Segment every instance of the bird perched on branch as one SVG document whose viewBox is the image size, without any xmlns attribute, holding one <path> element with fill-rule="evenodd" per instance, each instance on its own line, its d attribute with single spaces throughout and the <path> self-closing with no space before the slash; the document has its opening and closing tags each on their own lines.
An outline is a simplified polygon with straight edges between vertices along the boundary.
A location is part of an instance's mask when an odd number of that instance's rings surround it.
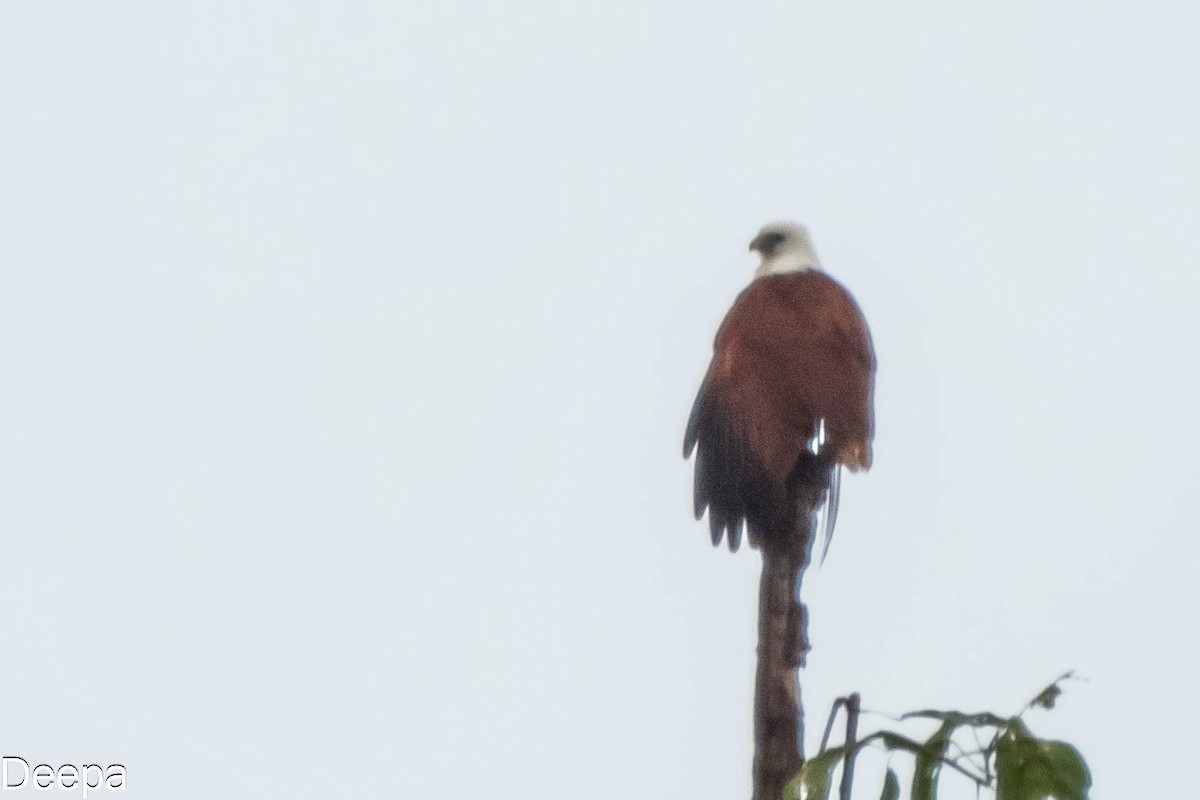
<svg viewBox="0 0 1200 800">
<path fill-rule="evenodd" d="M 803 712 L 796 672 L 808 653 L 806 610 L 799 600 L 799 585 L 811 551 L 816 508 L 826 500 L 826 549 L 836 516 L 840 468 L 868 469 L 872 461 L 874 356 L 871 338 L 861 312 L 847 290 L 823 272 L 805 228 L 781 222 L 764 227 L 749 245 L 762 256 L 753 281 L 737 298 L 716 335 L 713 357 L 691 412 L 684 440 L 685 459 L 695 450 L 695 512 L 698 520 L 707 509 L 714 546 L 727 536 L 731 551 L 738 549 L 744 529 L 752 546 L 761 548 L 763 561 L 759 600 L 759 638 L 755 696 L 754 800 L 777 800 L 803 763 Z"/>
<path fill-rule="evenodd" d="M 792 537 L 796 525 L 797 501 L 814 491 L 828 498 L 827 539 L 836 516 L 839 467 L 865 471 L 872 461 L 874 354 L 868 327 L 854 299 L 843 286 L 823 272 L 807 231 L 798 224 L 778 223 L 765 226 L 749 245 L 762 258 L 752 281 L 732 305 L 717 333 L 712 360 L 691 412 L 684 441 L 685 458 L 695 450 L 694 510 L 698 520 L 707 509 L 714 546 L 727 536 L 730 550 L 738 549 L 744 528 L 753 547 L 772 537 Z"/>
</svg>

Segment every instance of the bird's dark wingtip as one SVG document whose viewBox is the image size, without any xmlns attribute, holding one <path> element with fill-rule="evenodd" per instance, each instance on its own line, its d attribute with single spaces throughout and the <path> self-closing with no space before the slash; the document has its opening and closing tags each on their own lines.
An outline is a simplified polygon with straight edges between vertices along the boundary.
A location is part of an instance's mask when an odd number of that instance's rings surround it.
<svg viewBox="0 0 1200 800">
<path fill-rule="evenodd" d="M 729 549 L 731 553 L 736 553 L 740 547 L 742 536 L 742 520 L 737 520 L 730 524 L 728 531 L 728 539 Z"/>
<path fill-rule="evenodd" d="M 710 506 L 709 511 L 709 520 L 711 540 L 714 547 L 718 547 L 721 543 L 725 526 L 724 520 L 714 513 L 714 511 Z"/>
<path fill-rule="evenodd" d="M 703 413 L 704 402 L 707 386 L 706 379 L 701 386 L 694 401 L 685 432 L 683 447 L 683 455 L 685 459 L 689 458 L 697 443 L 699 436 L 700 423 Z"/>
</svg>

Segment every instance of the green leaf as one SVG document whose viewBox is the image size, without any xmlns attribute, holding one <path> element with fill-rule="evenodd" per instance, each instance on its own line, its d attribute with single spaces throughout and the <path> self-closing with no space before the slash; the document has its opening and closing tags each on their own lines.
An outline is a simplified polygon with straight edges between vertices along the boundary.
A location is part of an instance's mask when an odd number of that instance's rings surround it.
<svg viewBox="0 0 1200 800">
<path fill-rule="evenodd" d="M 1008 732 L 997 741 L 996 754 L 997 800 L 1024 800 L 1027 796 L 1023 766 L 1023 757 L 1019 740 Z"/>
<path fill-rule="evenodd" d="M 880 800 L 899 800 L 900 788 L 898 778 L 894 770 L 888 767 Z"/>
<path fill-rule="evenodd" d="M 1062 694 L 1062 689 L 1056 684 L 1052 684 L 1044 689 L 1041 693 L 1030 702 L 1030 707 L 1039 706 L 1046 709 L 1053 709 L 1057 698 Z"/>
<path fill-rule="evenodd" d="M 1052 772 L 1055 784 L 1053 795 L 1060 800 L 1086 800 L 1091 783 L 1090 772 L 1082 756 L 1077 749 L 1063 741 L 1042 741 L 1042 755 Z"/>
<path fill-rule="evenodd" d="M 951 736 L 956 726 L 954 720 L 947 720 L 939 728 L 925 743 L 915 757 L 915 769 L 911 792 L 911 800 L 937 800 L 937 777 L 950 742 Z"/>
<path fill-rule="evenodd" d="M 1062 690 L 1059 684 L 1074 677 L 1074 669 L 1063 674 L 1038 694 L 1028 705 L 1029 708 L 1040 707 L 1047 709 L 1053 709 L 1057 698 L 1062 694 Z"/>
<path fill-rule="evenodd" d="M 785 787 L 783 797 L 787 800 L 828 800 L 834 767 L 842 760 L 844 747 L 833 747 L 805 761 L 799 774 Z"/>
<path fill-rule="evenodd" d="M 1076 748 L 1064 742 L 1038 739 L 1018 720 L 1014 721 L 998 742 L 996 759 L 997 785 L 997 800 L 1043 800 L 1049 796 L 1058 800 L 1087 800 L 1091 779 L 1086 763 Z"/>
</svg>

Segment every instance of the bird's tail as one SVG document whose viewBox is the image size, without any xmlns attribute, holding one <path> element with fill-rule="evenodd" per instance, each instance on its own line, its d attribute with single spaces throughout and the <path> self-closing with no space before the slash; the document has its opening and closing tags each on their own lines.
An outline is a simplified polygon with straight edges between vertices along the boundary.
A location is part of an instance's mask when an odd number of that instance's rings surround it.
<svg viewBox="0 0 1200 800">
<path fill-rule="evenodd" d="M 822 560 L 827 551 L 836 521 L 840 494 L 840 466 L 826 457 L 803 453 L 789 478 L 787 488 L 788 501 L 783 508 L 789 519 L 777 529 L 784 532 L 787 539 L 797 542 L 805 552 L 804 565 L 807 566 L 817 532 L 823 532 L 825 540 Z"/>
<path fill-rule="evenodd" d="M 837 519 L 839 505 L 842 468 L 840 464 L 834 464 L 831 468 L 829 474 L 828 487 L 825 492 L 824 501 L 822 506 L 824 541 L 821 555 L 820 564 L 823 565 L 828 553 Z"/>
</svg>

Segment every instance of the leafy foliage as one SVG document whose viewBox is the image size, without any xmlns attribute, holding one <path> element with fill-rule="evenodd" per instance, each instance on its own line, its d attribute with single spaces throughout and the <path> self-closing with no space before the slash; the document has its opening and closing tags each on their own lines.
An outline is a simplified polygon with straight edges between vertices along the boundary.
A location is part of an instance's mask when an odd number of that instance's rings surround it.
<svg viewBox="0 0 1200 800">
<path fill-rule="evenodd" d="M 1049 685 L 1030 701 L 1028 708 L 1039 707 L 1049 710 L 1053 709 L 1058 697 L 1062 694 L 1062 690 L 1059 684 L 1074 677 L 1074 671 L 1069 671 L 1061 676 Z"/>
<path fill-rule="evenodd" d="M 1059 800 L 1087 800 L 1087 791 L 1091 784 L 1090 773 L 1080 753 L 1069 744 L 1059 741 L 1042 740 L 1034 737 L 1019 719 L 1014 719 L 998 741 L 996 750 L 997 800 L 1039 800 L 1051 796 Z"/>
<path fill-rule="evenodd" d="M 937 777 L 949 747 L 951 738 L 957 726 L 953 720 L 947 720 L 922 747 L 916 755 L 916 762 L 910 800 L 936 800 L 937 788 Z"/>
<path fill-rule="evenodd" d="M 988 712 L 969 714 L 953 711 L 922 710 L 903 715 L 899 720 L 930 719 L 942 723 L 924 743 L 892 730 L 879 730 L 847 746 L 823 749 L 806 763 L 784 792 L 784 800 L 829 800 L 835 767 L 848 757 L 851 761 L 865 746 L 883 746 L 887 751 L 908 753 L 914 760 L 914 776 L 910 792 L 910 800 L 936 800 L 939 776 L 946 767 L 974 781 L 978 787 L 994 791 L 996 800 L 1087 800 L 1092 778 L 1080 751 L 1065 742 L 1036 738 L 1019 715 L 1008 718 Z M 1073 675 L 1068 672 L 1040 692 L 1026 707 L 1051 709 L 1062 692 L 1060 683 Z M 969 753 L 954 744 L 954 734 L 963 729 L 985 734 L 989 744 Z M 895 770 L 887 769 L 880 800 L 899 800 L 900 786 Z M 834 705 L 835 714 L 844 703 Z M 952 747 L 959 753 L 951 757 Z"/>
<path fill-rule="evenodd" d="M 898 777 L 893 769 L 888 768 L 885 779 L 881 795 L 879 800 L 899 800 L 900 787 Z"/>
<path fill-rule="evenodd" d="M 828 798 L 831 786 L 834 767 L 841 761 L 844 755 L 844 747 L 835 747 L 824 751 L 805 762 L 799 774 L 785 787 L 784 796 L 785 800 L 812 800 Z"/>
</svg>

